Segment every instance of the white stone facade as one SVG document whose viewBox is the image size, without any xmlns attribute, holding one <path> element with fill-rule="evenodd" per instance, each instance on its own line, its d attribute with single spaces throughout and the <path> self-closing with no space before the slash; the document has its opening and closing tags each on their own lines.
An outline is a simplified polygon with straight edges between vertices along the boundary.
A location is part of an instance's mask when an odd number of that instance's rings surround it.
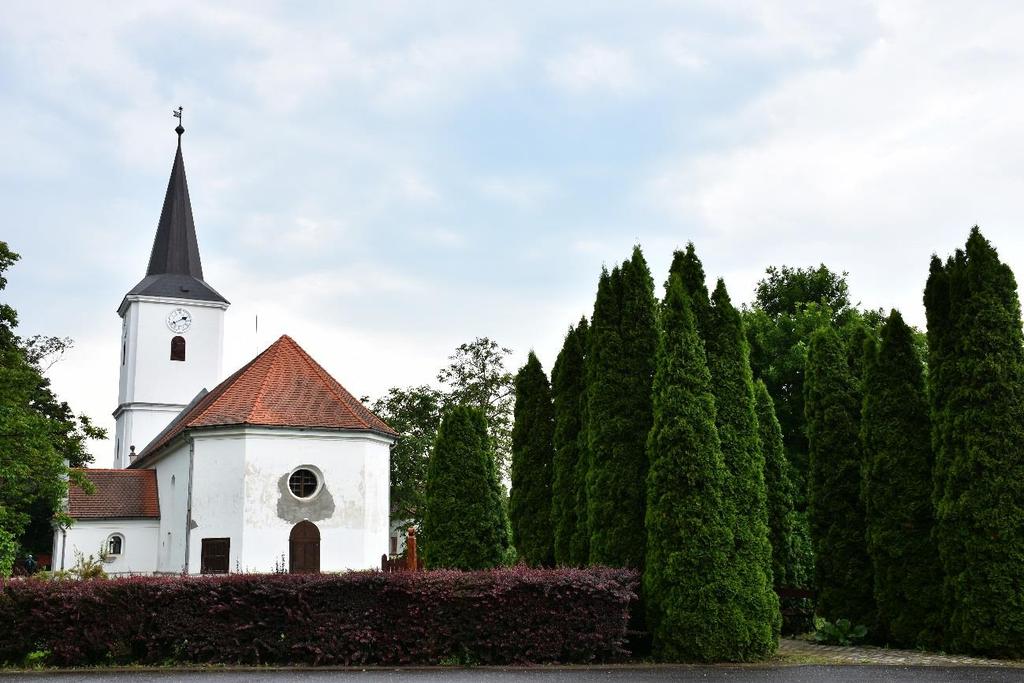
<svg viewBox="0 0 1024 683">
<path fill-rule="evenodd" d="M 79 554 L 97 559 L 108 550 L 111 537 L 117 535 L 121 537 L 120 554 L 108 554 L 103 568 L 109 576 L 143 575 L 155 572 L 157 567 L 157 547 L 159 520 L 151 519 L 89 519 L 77 521 L 66 533 L 58 529 L 55 535 L 52 570 L 71 570 L 75 565 Z"/>
<path fill-rule="evenodd" d="M 131 446 L 138 454 L 201 390 L 213 388 L 222 378 L 224 319 L 227 303 L 132 295 L 125 298 L 119 311 L 123 321 L 118 405 L 113 414 L 116 420 L 114 468 L 128 467 Z M 167 322 L 169 313 L 180 308 L 191 314 L 191 324 L 187 330 L 179 332 L 170 331 Z M 171 340 L 176 336 L 184 337 L 186 344 L 184 361 L 170 360 Z"/>
</svg>

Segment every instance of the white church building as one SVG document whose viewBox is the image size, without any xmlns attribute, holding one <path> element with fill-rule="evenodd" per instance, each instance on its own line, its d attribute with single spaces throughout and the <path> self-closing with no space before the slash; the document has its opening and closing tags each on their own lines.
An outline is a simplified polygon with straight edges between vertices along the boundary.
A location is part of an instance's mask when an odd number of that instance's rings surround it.
<svg viewBox="0 0 1024 683">
<path fill-rule="evenodd" d="M 224 318 L 229 302 L 204 280 L 181 149 L 182 128 L 179 124 L 177 149 L 145 277 L 126 294 L 117 311 L 123 321 L 113 469 L 82 469 L 96 490 L 91 495 L 72 485 L 67 510 L 75 524 L 55 532 L 53 568 L 71 568 L 78 553 L 96 556 L 102 548 L 108 574 L 187 574 L 278 571 L 315 572 L 379 567 L 381 555 L 389 552 L 389 458 L 397 434 L 353 396 L 288 336 L 283 337 L 221 382 Z"/>
</svg>

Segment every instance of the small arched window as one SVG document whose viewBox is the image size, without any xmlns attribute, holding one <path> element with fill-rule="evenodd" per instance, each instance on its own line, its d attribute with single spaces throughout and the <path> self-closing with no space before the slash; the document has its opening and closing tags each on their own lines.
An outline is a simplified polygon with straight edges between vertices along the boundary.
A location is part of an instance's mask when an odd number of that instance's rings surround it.
<svg viewBox="0 0 1024 683">
<path fill-rule="evenodd" d="M 185 339 L 181 336 L 176 336 L 172 338 L 171 343 L 170 360 L 175 361 L 185 361 L 186 357 L 186 344 Z"/>
<path fill-rule="evenodd" d="M 118 556 L 122 554 L 124 541 L 123 536 L 119 534 L 112 534 L 107 538 L 106 551 L 107 555 L 114 556 Z"/>
</svg>

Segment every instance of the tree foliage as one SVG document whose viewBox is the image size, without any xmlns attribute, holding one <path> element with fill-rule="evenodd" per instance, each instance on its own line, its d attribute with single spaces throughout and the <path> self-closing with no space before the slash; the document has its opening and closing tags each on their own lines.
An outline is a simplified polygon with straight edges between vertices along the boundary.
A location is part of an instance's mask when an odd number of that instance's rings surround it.
<svg viewBox="0 0 1024 683">
<path fill-rule="evenodd" d="M 87 449 L 87 439 L 105 437 L 104 431 L 95 427 L 85 416 L 75 416 L 68 405 L 55 396 L 43 371 L 70 346 L 70 340 L 50 337 L 34 337 L 25 342 L 16 334 L 17 314 L 11 305 L 0 303 L 0 576 L 9 574 L 14 560 L 21 550 L 36 552 L 49 550 L 54 516 L 63 524 L 71 523 L 61 510 L 61 502 L 67 492 L 67 477 L 71 477 L 88 491 L 92 486 L 69 471 L 65 459 L 73 466 L 82 466 L 93 460 Z M 0 240 L 0 292 L 6 287 L 6 272 L 20 257 Z"/>
<path fill-rule="evenodd" d="M 427 463 L 445 407 L 466 403 L 479 407 L 498 427 L 496 437 L 492 432 L 496 457 L 506 459 L 511 436 L 510 430 L 514 393 L 512 375 L 505 370 L 505 359 L 511 352 L 486 336 L 459 346 L 449 358 L 450 364 L 439 372 L 438 380 L 447 384 L 443 390 L 427 385 L 402 388 L 393 387 L 384 395 L 372 401 L 364 397 L 364 402 L 370 403 L 372 410 L 401 435 L 391 452 L 391 504 L 393 518 L 418 524 L 422 521 Z"/>
<path fill-rule="evenodd" d="M 488 435 L 486 419 L 482 410 L 471 406 L 458 405 L 448 408 L 440 425 L 427 469 L 426 486 L 426 507 L 423 521 L 424 557 L 426 565 L 431 568 L 450 568 L 466 570 L 493 568 L 502 563 L 508 546 L 507 519 L 502 503 L 491 441 Z"/>
<path fill-rule="evenodd" d="M 635 247 L 631 258 L 610 272 L 602 272 L 593 314 L 587 360 L 588 374 L 588 443 L 590 459 L 587 481 L 588 520 L 591 562 L 612 566 L 641 567 L 644 559 L 644 509 L 646 502 L 645 480 L 647 467 L 644 445 L 651 426 L 651 386 L 658 329 L 652 279 L 646 262 L 639 247 Z"/>
<path fill-rule="evenodd" d="M 808 547 L 804 547 L 799 541 L 807 534 L 803 528 L 806 524 L 794 507 L 794 488 L 789 475 L 789 465 L 785 457 L 781 429 L 775 415 L 773 402 L 764 383 L 759 379 L 755 385 L 755 403 L 761 447 L 764 458 L 764 474 L 768 518 L 769 538 L 772 548 L 772 575 L 776 586 L 810 587 L 813 561 Z"/>
<path fill-rule="evenodd" d="M 1024 590 L 1020 590 L 1024 567 L 1024 339 L 1016 281 L 1010 268 L 1000 260 L 995 250 L 975 226 L 964 248 L 939 269 L 934 262 L 926 296 L 930 341 L 934 335 L 937 344 L 931 360 L 935 363 L 930 373 L 935 398 L 933 418 L 938 424 L 938 452 L 935 471 L 936 540 L 945 575 L 946 643 L 951 649 L 1014 657 L 1024 656 Z"/>
<path fill-rule="evenodd" d="M 525 364 L 516 375 L 514 419 L 512 438 L 511 487 L 509 502 L 509 514 L 513 535 L 513 541 L 520 558 L 532 566 L 552 566 L 554 562 L 554 536 L 552 520 L 552 495 L 554 411 L 549 383 L 539 360 L 531 350 Z"/>
<path fill-rule="evenodd" d="M 812 336 L 807 361 L 805 392 L 805 404 L 810 455 L 810 483 L 808 495 L 808 511 L 815 556 L 815 575 L 818 592 L 818 612 L 830 622 L 843 617 L 872 628 L 874 623 L 873 577 L 865 545 L 865 517 L 860 495 L 862 456 L 859 441 L 859 423 L 860 405 L 856 384 L 850 372 L 846 350 L 840 337 L 831 326 L 819 328 Z"/>
<path fill-rule="evenodd" d="M 694 243 L 688 242 L 685 251 L 676 250 L 673 254 L 673 259 L 670 266 L 669 277 L 665 284 L 666 294 L 670 286 L 672 276 L 677 275 L 680 279 L 693 313 L 697 330 L 700 337 L 704 340 L 711 313 L 711 303 L 706 283 L 706 277 L 703 265 L 696 253 Z"/>
<path fill-rule="evenodd" d="M 552 478 L 552 515 L 555 563 L 559 565 L 579 566 L 587 564 L 587 551 L 574 547 L 574 540 L 585 535 L 585 468 L 582 489 L 578 469 L 585 466 L 583 407 L 586 396 L 586 338 L 588 327 L 585 317 L 575 327 L 570 327 L 552 370 L 552 391 L 555 426 L 553 436 L 554 458 Z"/>
<path fill-rule="evenodd" d="M 844 273 L 837 274 L 822 265 L 816 268 L 768 267 L 765 278 L 757 284 L 757 295 L 752 307 L 743 311 L 754 377 L 764 381 L 773 399 L 796 492 L 794 502 L 798 511 L 805 511 L 806 505 L 808 454 L 804 401 L 804 374 L 811 335 L 822 326 L 832 324 L 847 343 L 847 349 L 856 349 L 855 365 L 860 363 L 861 343 L 852 341 L 852 336 L 861 334 L 860 325 L 870 335 L 875 337 L 884 317 L 880 311 L 861 311 L 851 305 Z"/>
<path fill-rule="evenodd" d="M 907 647 L 939 645 L 942 574 L 932 534 L 934 518 L 931 500 L 932 462 L 929 415 L 922 365 L 914 344 L 913 332 L 894 309 L 883 328 L 880 345 L 869 343 L 865 353 L 864 393 L 861 430 L 865 461 L 862 496 L 866 512 L 867 549 L 873 565 L 874 594 L 878 610 L 879 635 L 894 644 Z"/>
<path fill-rule="evenodd" d="M 805 305 L 811 303 L 819 304 L 840 315 L 851 306 L 846 278 L 848 273 L 837 274 L 822 264 L 815 268 L 794 268 L 784 265 L 780 268 L 771 266 L 766 269 L 766 275 L 756 286 L 756 299 L 758 307 L 772 317 L 797 313 Z"/>
<path fill-rule="evenodd" d="M 390 468 L 390 498 L 392 519 L 407 521 L 418 526 L 421 522 L 425 504 L 425 493 L 424 486 L 428 462 L 441 418 L 444 396 L 437 390 L 429 386 L 402 388 L 392 387 L 385 396 L 379 398 L 372 403 L 372 410 L 401 435 L 398 441 L 391 449 Z"/>
<path fill-rule="evenodd" d="M 649 462 L 646 517 L 647 553 L 643 582 L 648 626 L 652 635 L 654 656 L 667 661 L 737 659 L 736 634 L 742 630 L 743 615 L 732 600 L 737 588 L 729 562 L 734 539 L 722 500 L 727 474 L 715 425 L 715 404 L 704 351 L 680 276 L 672 275 L 662 311 L 662 323 L 653 388 L 654 419 L 647 443 Z"/>
<path fill-rule="evenodd" d="M 734 546 L 730 561 L 735 574 L 738 606 L 744 616 L 738 656 L 743 659 L 762 659 L 777 649 L 780 624 L 778 597 L 773 589 L 763 455 L 759 438 L 752 376 L 747 345 L 739 313 L 732 305 L 723 280 L 719 279 L 711 298 L 711 306 L 705 330 L 706 356 L 716 408 L 716 425 L 727 474 L 722 503 L 734 529 Z"/>
<path fill-rule="evenodd" d="M 486 417 L 500 474 L 507 474 L 510 461 L 514 395 L 514 381 L 512 373 L 505 368 L 505 361 L 512 351 L 487 337 L 477 337 L 472 342 L 461 344 L 449 358 L 450 363 L 438 373 L 437 380 L 446 387 L 445 405 L 470 405 L 480 408 Z"/>
</svg>

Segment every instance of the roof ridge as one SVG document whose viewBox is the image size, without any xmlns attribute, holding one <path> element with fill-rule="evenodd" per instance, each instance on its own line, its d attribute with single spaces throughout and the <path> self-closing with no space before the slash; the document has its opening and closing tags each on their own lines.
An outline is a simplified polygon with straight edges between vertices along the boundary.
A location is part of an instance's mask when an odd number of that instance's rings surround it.
<svg viewBox="0 0 1024 683">
<path fill-rule="evenodd" d="M 210 398 L 203 406 L 197 405 L 194 410 L 198 410 L 201 406 L 203 410 L 187 421 L 190 423 L 197 419 L 203 417 L 210 407 L 245 375 L 246 371 L 252 367 L 265 355 L 273 348 L 273 344 L 243 366 L 232 375 L 215 387 L 213 391 L 209 392 L 203 399 Z"/>
<path fill-rule="evenodd" d="M 78 467 L 69 469 L 72 471 L 79 471 L 92 473 L 109 472 L 129 472 L 136 473 L 145 471 L 147 470 L 130 470 L 123 468 L 104 468 L 82 467 Z"/>
<path fill-rule="evenodd" d="M 261 381 L 260 386 L 253 399 L 251 407 L 246 416 L 246 423 L 251 423 L 255 413 L 262 404 L 262 399 L 267 389 L 268 383 L 273 370 L 280 356 L 279 346 L 281 339 L 268 347 L 264 353 L 269 352 L 272 348 L 275 351 L 274 358 L 270 359 L 268 368 Z"/>
<path fill-rule="evenodd" d="M 340 395 L 335 386 L 337 383 L 330 374 L 311 357 L 299 344 L 289 337 L 288 339 L 296 348 L 300 353 L 307 365 L 316 372 L 321 381 L 325 384 L 332 395 L 345 406 L 346 409 L 362 424 L 365 429 L 371 429 L 373 428 L 366 419 L 355 410 L 344 396 Z"/>
</svg>

